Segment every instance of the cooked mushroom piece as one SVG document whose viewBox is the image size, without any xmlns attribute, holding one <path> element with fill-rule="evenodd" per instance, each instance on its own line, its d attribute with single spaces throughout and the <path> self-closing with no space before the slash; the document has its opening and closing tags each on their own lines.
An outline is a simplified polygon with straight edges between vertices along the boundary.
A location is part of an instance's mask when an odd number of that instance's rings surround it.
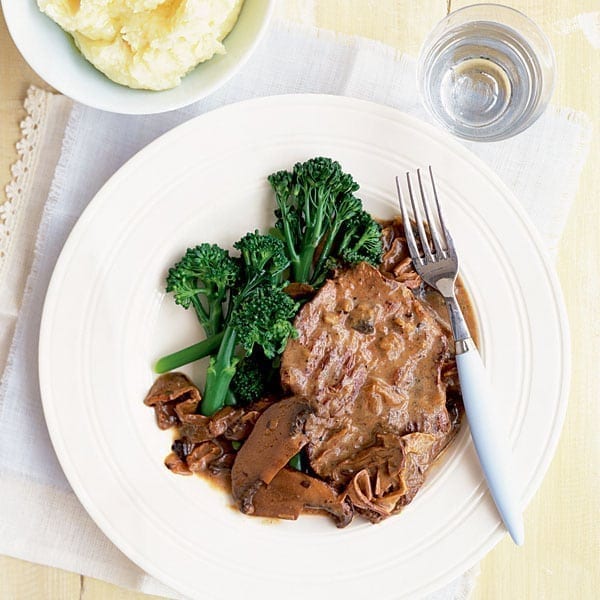
<svg viewBox="0 0 600 600">
<path fill-rule="evenodd" d="M 285 468 L 290 460 L 306 443 L 304 424 L 309 411 L 307 404 L 298 398 L 291 397 L 271 405 L 258 419 L 252 432 L 238 453 L 232 469 L 232 493 L 242 512 L 257 516 L 296 519 L 304 509 L 322 510 L 331 515 L 338 526 L 345 526 L 351 521 L 353 512 L 350 503 L 332 487 L 326 483 L 301 472 Z"/>
<path fill-rule="evenodd" d="M 258 419 L 250 435 L 238 452 L 232 471 L 232 494 L 244 512 L 251 513 L 252 497 L 261 484 L 269 484 L 275 476 L 306 443 L 306 437 L 303 430 L 306 417 L 309 411 L 306 403 L 294 397 L 290 397 L 271 405 Z"/>
<path fill-rule="evenodd" d="M 196 407 L 201 398 L 199 390 L 189 379 L 185 374 L 177 372 L 172 372 L 160 376 L 154 383 L 145 397 L 144 402 L 147 406 L 153 406 L 154 408 L 158 427 L 161 429 L 167 429 L 179 423 L 179 419 L 176 410 L 177 405 L 185 401 L 191 402 Z"/>
<path fill-rule="evenodd" d="M 257 488 L 252 498 L 252 504 L 247 507 L 251 509 L 251 514 L 257 516 L 288 519 L 294 520 L 307 509 L 322 511 L 331 516 L 338 527 L 344 527 L 350 523 L 353 517 L 353 510 L 352 505 L 345 494 L 338 494 L 333 487 L 316 478 L 295 470 L 285 468 L 278 472 L 268 485 L 261 484 Z"/>
</svg>

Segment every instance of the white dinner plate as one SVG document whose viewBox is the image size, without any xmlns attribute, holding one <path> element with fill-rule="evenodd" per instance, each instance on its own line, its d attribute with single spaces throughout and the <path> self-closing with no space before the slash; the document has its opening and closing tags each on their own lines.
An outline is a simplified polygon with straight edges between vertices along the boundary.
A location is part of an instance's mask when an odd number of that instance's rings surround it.
<svg viewBox="0 0 600 600">
<path fill-rule="evenodd" d="M 534 230 L 514 196 L 483 163 L 444 133 L 390 108 L 342 97 L 304 95 L 269 97 L 231 105 L 192 120 L 158 139 L 119 170 L 95 197 L 71 233 L 55 269 L 44 307 L 39 350 L 40 380 L 45 413 L 53 444 L 71 485 L 98 526 L 128 556 L 150 574 L 190 597 L 208 599 L 257 598 L 266 599 L 396 599 L 421 595 L 445 584 L 482 558 L 505 533 L 484 482 L 466 425 L 412 503 L 399 515 L 374 526 L 357 518 L 350 527 L 338 531 L 329 519 L 308 515 L 295 522 L 273 522 L 246 516 L 233 509 L 230 497 L 199 478 L 174 476 L 162 465 L 173 436 L 156 428 L 153 411 L 141 402 L 154 377 L 151 366 L 159 356 L 199 340 L 201 330 L 192 312 L 181 310 L 163 290 L 166 271 L 188 247 L 207 240 L 228 247 L 248 230 L 266 230 L 273 221 L 274 200 L 265 177 L 272 172 L 317 155 L 334 157 L 362 185 L 359 193 L 371 214 L 385 218 L 397 213 L 394 175 L 421 166 L 432 165 L 480 324 L 482 348 L 492 383 L 498 391 L 499 411 L 509 430 L 516 461 L 513 481 L 524 508 L 539 485 L 554 453 L 566 407 L 569 372 L 569 335 L 559 285 Z M 196 365 L 188 373 L 197 378 L 201 370 Z"/>
</svg>

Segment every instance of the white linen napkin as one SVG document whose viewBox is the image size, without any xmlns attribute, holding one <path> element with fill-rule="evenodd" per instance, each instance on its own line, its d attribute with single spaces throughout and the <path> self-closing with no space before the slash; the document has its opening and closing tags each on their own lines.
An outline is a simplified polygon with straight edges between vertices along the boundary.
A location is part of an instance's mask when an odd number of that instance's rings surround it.
<svg viewBox="0 0 600 600">
<path fill-rule="evenodd" d="M 69 570 L 149 593 L 180 597 L 135 566 L 101 533 L 78 502 L 60 468 L 49 439 L 41 407 L 37 375 L 37 344 L 42 305 L 55 261 L 75 221 L 104 182 L 135 152 L 174 126 L 215 107 L 252 97 L 284 93 L 307 92 L 345 95 L 390 105 L 427 120 L 417 98 L 414 60 L 380 43 L 283 22 L 275 22 L 258 50 L 241 73 L 214 95 L 186 109 L 147 117 L 118 116 L 73 103 L 63 139 L 61 134 L 71 102 L 33 88 L 29 97 L 29 112 L 14 181 L 7 189 L 9 201 L 0 208 L 0 370 L 9 345 L 10 334 L 15 331 L 0 387 L 0 553 Z M 512 139 L 491 144 L 466 143 L 513 190 L 537 226 L 551 253 L 555 253 L 588 150 L 591 128 L 584 114 L 551 108 L 529 130 Z M 429 598 L 439 600 L 466 598 L 473 586 L 473 576 L 470 572 Z M 47 200 L 50 173 L 61 153 Z M 24 276 L 34 260 L 25 287 Z M 35 253 L 31 242 L 37 229 Z"/>
</svg>

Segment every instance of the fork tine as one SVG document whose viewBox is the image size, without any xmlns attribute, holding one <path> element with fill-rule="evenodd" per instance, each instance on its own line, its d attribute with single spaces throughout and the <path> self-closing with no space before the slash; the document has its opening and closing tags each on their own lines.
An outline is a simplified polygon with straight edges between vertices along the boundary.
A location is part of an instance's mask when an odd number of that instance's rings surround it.
<svg viewBox="0 0 600 600">
<path fill-rule="evenodd" d="M 438 196 L 432 169 L 431 164 L 428 168 L 434 197 L 437 210 L 438 219 L 442 228 L 443 233 L 445 240 L 445 245 L 449 253 L 455 254 L 455 250 L 453 240 L 450 233 L 446 227 L 441 208 Z"/>
<path fill-rule="evenodd" d="M 405 200 L 401 190 L 400 177 L 396 176 L 396 183 L 399 201 L 402 217 L 406 240 L 412 260 L 422 264 L 422 261 L 414 235 Z"/>
<path fill-rule="evenodd" d="M 426 234 L 420 209 L 417 208 L 417 203 L 415 200 L 415 195 L 413 192 L 411 181 L 410 172 L 407 172 L 406 175 L 408 184 L 408 188 L 414 215 L 415 221 L 417 225 L 418 234 L 420 239 L 422 249 L 425 256 L 425 262 L 433 262 L 433 257 L 428 238 Z"/>
<path fill-rule="evenodd" d="M 436 258 L 444 258 L 446 255 L 439 233 L 437 224 L 431 213 L 430 204 L 428 196 L 425 192 L 420 169 L 417 169 L 417 176 L 421 197 L 425 210 L 426 220 L 428 224 L 428 228 L 432 239 L 436 254 Z M 438 214 L 439 216 L 439 209 Z"/>
</svg>

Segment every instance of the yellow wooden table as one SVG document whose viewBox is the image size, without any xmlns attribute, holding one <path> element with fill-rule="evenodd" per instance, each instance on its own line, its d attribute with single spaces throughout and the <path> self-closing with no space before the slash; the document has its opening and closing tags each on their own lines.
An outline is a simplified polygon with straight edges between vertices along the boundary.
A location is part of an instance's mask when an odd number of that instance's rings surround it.
<svg viewBox="0 0 600 600">
<path fill-rule="evenodd" d="M 551 39 L 557 55 L 558 81 L 553 103 L 587 112 L 596 128 L 592 148 L 561 245 L 558 268 L 566 299 L 570 319 L 573 345 L 573 376 L 569 407 L 557 454 L 541 487 L 525 513 L 527 544 L 519 550 L 506 538 L 482 561 L 482 570 L 474 596 L 475 600 L 520 599 L 590 599 L 600 597 L 600 527 L 598 517 L 600 490 L 600 437 L 597 425 L 600 421 L 600 378 L 597 374 L 600 361 L 600 199 L 600 137 L 597 130 L 600 122 L 600 0 L 504 0 L 510 5 L 526 13 L 542 26 Z M 348 34 L 355 34 L 379 40 L 415 55 L 425 36 L 448 9 L 473 3 L 464 0 L 285 0 L 278 9 L 282 16 Z M 130 600 L 150 597 L 82 576 L 5 557 L 0 557 L 0 600 L 72 600 L 77 599 Z M 17 157 L 13 146 L 19 137 L 18 123 L 23 117 L 22 102 L 28 85 L 32 83 L 47 87 L 24 63 L 11 41 L 3 20 L 0 25 L 0 183 L 9 182 L 9 166 Z"/>
</svg>

